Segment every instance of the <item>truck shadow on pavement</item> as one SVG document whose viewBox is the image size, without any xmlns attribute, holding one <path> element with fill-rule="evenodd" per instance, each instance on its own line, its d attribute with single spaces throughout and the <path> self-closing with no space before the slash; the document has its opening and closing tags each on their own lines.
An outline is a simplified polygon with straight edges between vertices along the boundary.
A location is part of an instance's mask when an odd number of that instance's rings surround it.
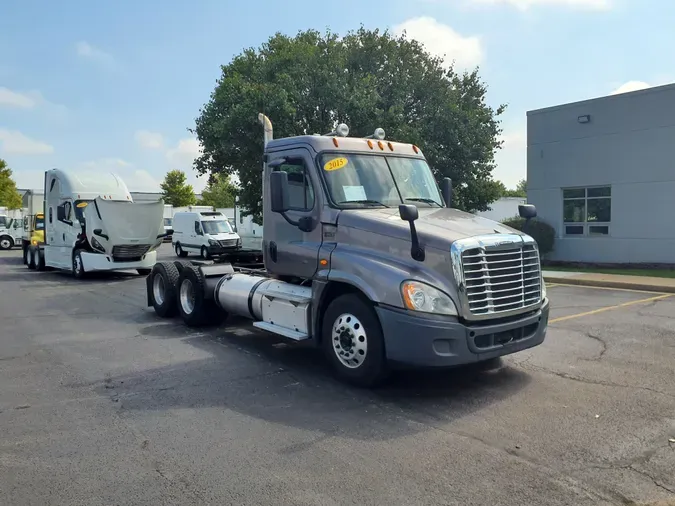
<svg viewBox="0 0 675 506">
<path fill-rule="evenodd" d="M 326 437 L 337 435 L 358 439 L 391 439 L 431 429 L 438 423 L 461 418 L 486 407 L 506 401 L 529 384 L 530 376 L 525 372 L 506 365 L 494 371 L 481 371 L 470 366 L 439 372 L 408 371 L 396 373 L 386 385 L 375 390 L 360 389 L 346 385 L 333 378 L 319 350 L 288 345 L 271 336 L 232 326 L 234 320 L 230 325 L 197 333 L 177 323 L 150 325 L 140 331 L 145 338 L 178 339 L 195 348 L 195 355 L 201 358 L 121 376 L 109 377 L 92 387 L 97 393 L 111 398 L 122 412 L 183 409 L 219 408 L 258 420 L 322 433 Z"/>
</svg>

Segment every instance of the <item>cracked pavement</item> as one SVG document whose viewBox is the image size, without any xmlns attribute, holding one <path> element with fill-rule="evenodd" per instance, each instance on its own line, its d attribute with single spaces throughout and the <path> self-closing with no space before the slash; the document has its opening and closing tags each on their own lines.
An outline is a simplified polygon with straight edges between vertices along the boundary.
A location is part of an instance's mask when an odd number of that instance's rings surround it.
<svg viewBox="0 0 675 506">
<path fill-rule="evenodd" d="M 548 505 L 675 504 L 675 417 L 675 297 L 627 306 L 553 323 L 543 346 L 508 357 L 499 370 L 483 372 L 464 368 L 450 372 L 398 374 L 389 386 L 373 391 L 353 389 L 331 379 L 318 352 L 286 345 L 273 337 L 232 321 L 220 328 L 194 332 L 176 321 L 159 319 L 145 304 L 144 278 L 136 276 L 107 276 L 78 282 L 63 274 L 30 272 L 21 264 L 20 253 L 0 251 L 0 496 L 3 504 L 20 505 L 257 504 L 268 505 L 441 505 Z M 648 298 L 650 294 L 553 285 L 549 290 L 553 319 Z"/>
</svg>

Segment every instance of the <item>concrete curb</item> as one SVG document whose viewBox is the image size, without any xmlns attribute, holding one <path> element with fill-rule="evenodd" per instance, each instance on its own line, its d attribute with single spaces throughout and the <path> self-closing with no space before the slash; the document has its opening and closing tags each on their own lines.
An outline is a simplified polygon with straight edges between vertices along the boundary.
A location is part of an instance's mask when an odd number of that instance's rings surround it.
<svg viewBox="0 0 675 506">
<path fill-rule="evenodd" d="M 544 276 L 545 283 L 593 287 L 610 288 L 634 290 L 639 291 L 663 293 L 675 293 L 675 285 L 669 285 L 665 284 L 661 285 L 657 284 L 628 282 L 619 280 L 606 280 L 584 279 L 566 277 Z"/>
</svg>

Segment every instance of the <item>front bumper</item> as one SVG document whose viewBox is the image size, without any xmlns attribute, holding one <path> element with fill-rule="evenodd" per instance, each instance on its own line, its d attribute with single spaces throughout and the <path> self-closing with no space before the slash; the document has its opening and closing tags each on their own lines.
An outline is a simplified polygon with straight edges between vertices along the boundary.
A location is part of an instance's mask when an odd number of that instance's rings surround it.
<svg viewBox="0 0 675 506">
<path fill-rule="evenodd" d="M 157 260 L 157 250 L 152 250 L 144 255 L 141 260 L 135 261 L 115 261 L 110 255 L 86 252 L 81 252 L 81 256 L 82 262 L 85 272 L 104 271 L 114 271 L 140 269 L 151 269 L 155 264 Z"/>
<path fill-rule="evenodd" d="M 409 312 L 380 306 L 376 308 L 384 335 L 387 360 L 402 365 L 416 367 L 448 367 L 479 362 L 513 353 L 537 346 L 544 341 L 547 329 L 549 312 L 549 302 L 546 298 L 541 308 L 520 318 L 510 319 L 494 324 L 487 321 L 476 324 L 463 324 L 455 318 L 423 316 Z"/>
</svg>

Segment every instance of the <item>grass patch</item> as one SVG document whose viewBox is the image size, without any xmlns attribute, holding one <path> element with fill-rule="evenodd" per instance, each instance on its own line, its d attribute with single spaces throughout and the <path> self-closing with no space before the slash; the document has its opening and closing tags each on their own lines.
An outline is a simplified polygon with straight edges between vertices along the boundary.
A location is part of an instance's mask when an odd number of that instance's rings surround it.
<svg viewBox="0 0 675 506">
<path fill-rule="evenodd" d="M 675 269 L 663 269 L 629 268 L 575 267 L 571 266 L 543 266 L 543 270 L 552 271 L 577 272 L 584 273 L 591 273 L 617 275 L 637 276 L 667 278 L 675 278 Z"/>
</svg>

